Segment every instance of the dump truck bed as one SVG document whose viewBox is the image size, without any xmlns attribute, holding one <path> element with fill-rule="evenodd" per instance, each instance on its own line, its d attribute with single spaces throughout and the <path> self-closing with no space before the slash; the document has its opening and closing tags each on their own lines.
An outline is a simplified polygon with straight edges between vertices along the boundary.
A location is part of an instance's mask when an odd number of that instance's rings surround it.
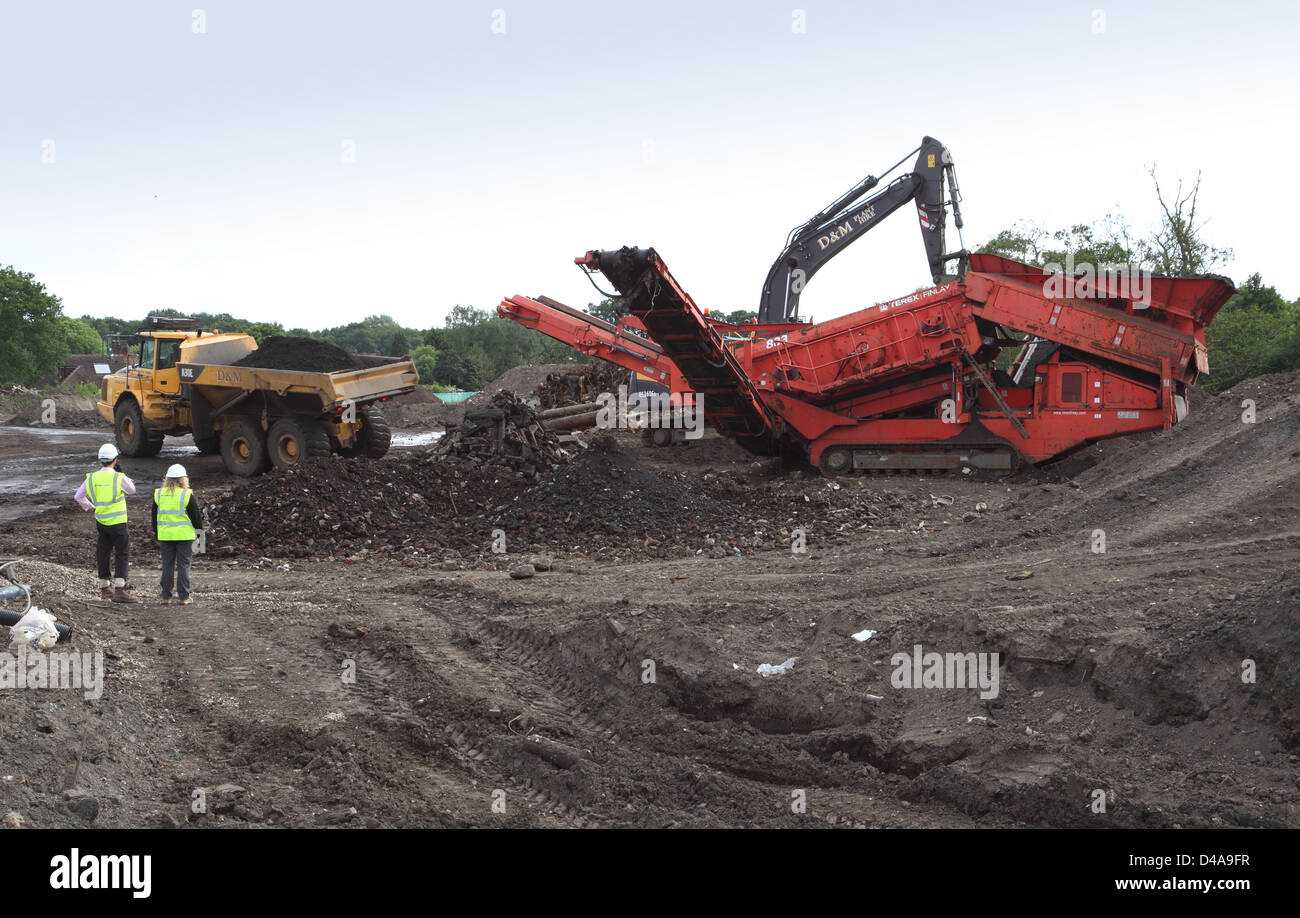
<svg viewBox="0 0 1300 918">
<path fill-rule="evenodd" d="M 179 363 L 180 382 L 184 386 L 191 386 L 191 393 L 204 395 L 210 402 L 219 403 L 222 395 L 232 397 L 241 392 L 265 391 L 280 396 L 317 396 L 323 411 L 342 406 L 345 402 L 362 403 L 387 398 L 411 392 L 418 383 L 418 374 L 411 360 L 400 361 L 367 368 L 329 372 L 311 372 L 242 366 L 189 363 Z"/>
</svg>

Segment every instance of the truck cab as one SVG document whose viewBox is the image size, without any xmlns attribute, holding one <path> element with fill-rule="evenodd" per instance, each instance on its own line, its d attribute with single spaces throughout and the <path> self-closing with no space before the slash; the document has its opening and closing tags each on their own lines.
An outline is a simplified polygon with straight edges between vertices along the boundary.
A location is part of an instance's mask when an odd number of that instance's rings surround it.
<svg viewBox="0 0 1300 918">
<path fill-rule="evenodd" d="M 97 411 L 115 426 L 119 449 L 128 456 L 149 456 L 158 454 L 166 435 L 183 435 L 192 431 L 192 408 L 188 393 L 180 377 L 180 366 L 198 343 L 202 342 L 204 351 L 221 351 L 220 357 L 232 363 L 257 348 L 255 341 L 248 335 L 231 335 L 204 331 L 191 319 L 151 316 L 146 321 L 146 327 L 137 334 L 133 358 L 126 367 L 103 379 Z M 201 452 L 215 452 L 218 445 L 213 437 L 197 437 L 195 441 Z"/>
<path fill-rule="evenodd" d="M 174 332 L 143 332 L 141 336 L 137 369 L 144 373 L 151 373 L 152 388 L 164 395 L 179 395 L 181 391 L 177 367 L 179 360 L 181 342 L 190 336 L 186 334 Z"/>
</svg>

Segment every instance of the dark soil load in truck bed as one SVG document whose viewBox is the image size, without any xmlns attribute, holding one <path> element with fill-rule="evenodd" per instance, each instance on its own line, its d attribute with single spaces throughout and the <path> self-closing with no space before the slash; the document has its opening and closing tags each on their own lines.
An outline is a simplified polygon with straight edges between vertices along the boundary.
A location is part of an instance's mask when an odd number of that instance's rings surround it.
<svg viewBox="0 0 1300 918">
<path fill-rule="evenodd" d="M 364 364 L 358 362 L 347 352 L 325 341 L 309 338 L 278 336 L 270 336 L 263 341 L 256 350 L 231 365 L 238 366 L 288 370 L 304 372 L 330 372 L 363 368 Z"/>
</svg>

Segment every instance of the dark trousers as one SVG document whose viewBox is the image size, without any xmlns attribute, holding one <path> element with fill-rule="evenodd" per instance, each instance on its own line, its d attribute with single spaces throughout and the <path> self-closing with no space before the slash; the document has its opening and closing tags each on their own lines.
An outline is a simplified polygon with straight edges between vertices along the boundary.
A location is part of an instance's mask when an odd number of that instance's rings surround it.
<svg viewBox="0 0 1300 918">
<path fill-rule="evenodd" d="M 188 540 L 178 540 L 174 541 L 160 541 L 162 560 L 162 570 L 160 582 L 164 598 L 170 598 L 173 591 L 173 581 L 179 598 L 184 599 L 190 595 L 190 569 L 192 558 L 193 542 Z"/>
<path fill-rule="evenodd" d="M 115 578 L 127 579 L 128 574 L 129 551 L 128 528 L 126 523 L 106 526 L 96 522 L 97 536 L 96 557 L 99 579 L 104 580 Z M 115 556 L 115 561 L 110 575 L 110 556 Z"/>
</svg>

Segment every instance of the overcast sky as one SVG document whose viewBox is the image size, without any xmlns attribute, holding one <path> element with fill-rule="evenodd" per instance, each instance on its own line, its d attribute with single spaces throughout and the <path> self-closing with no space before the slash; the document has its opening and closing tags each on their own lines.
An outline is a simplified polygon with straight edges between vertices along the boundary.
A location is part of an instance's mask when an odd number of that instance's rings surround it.
<svg viewBox="0 0 1300 918">
<path fill-rule="evenodd" d="M 35 273 L 73 314 L 136 316 L 163 305 L 322 328 L 385 312 L 409 327 L 435 326 L 454 303 L 492 309 L 507 294 L 546 294 L 578 306 L 598 298 L 571 260 L 590 247 L 654 246 L 700 306 L 755 309 L 764 277 L 789 231 L 867 173 L 880 172 L 932 134 L 951 149 L 961 184 L 968 247 L 1023 218 L 1051 228 L 1122 211 L 1140 231 L 1155 225 L 1159 214 L 1145 166 L 1154 162 L 1170 186 L 1201 171 L 1206 237 L 1236 251 L 1224 272 L 1239 283 L 1256 270 L 1289 299 L 1300 295 L 1290 238 L 1300 74 L 1295 7 L 1285 3 L 931 2 L 519 2 L 229 2 L 23 3 L 4 0 L 0 21 L 0 263 Z M 825 320 L 930 282 L 913 210 L 897 213 L 817 275 L 803 294 L 802 314 Z"/>
</svg>

